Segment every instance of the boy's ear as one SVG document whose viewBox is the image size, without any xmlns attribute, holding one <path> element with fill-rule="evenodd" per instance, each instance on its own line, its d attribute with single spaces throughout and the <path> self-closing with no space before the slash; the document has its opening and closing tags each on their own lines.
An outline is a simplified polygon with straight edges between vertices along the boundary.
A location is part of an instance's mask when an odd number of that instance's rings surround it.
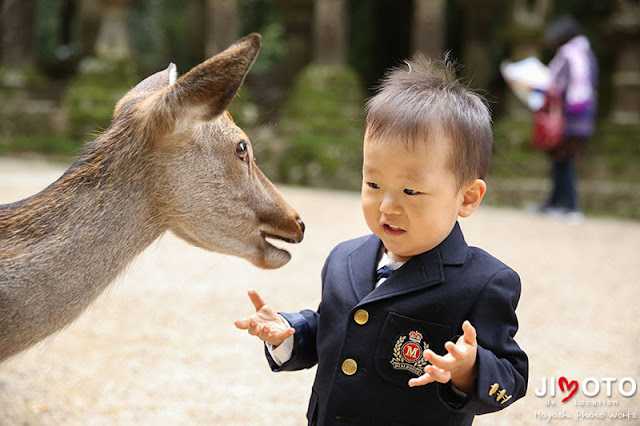
<svg viewBox="0 0 640 426">
<path fill-rule="evenodd" d="M 473 213 L 480 204 L 487 188 L 486 183 L 481 179 L 476 179 L 462 189 L 462 202 L 459 209 L 459 217 L 467 217 Z"/>
</svg>

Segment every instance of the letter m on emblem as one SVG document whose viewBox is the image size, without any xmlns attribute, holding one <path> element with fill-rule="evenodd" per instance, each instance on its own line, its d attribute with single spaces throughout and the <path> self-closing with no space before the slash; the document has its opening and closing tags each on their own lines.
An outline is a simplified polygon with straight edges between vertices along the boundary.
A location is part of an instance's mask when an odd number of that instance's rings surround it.
<svg viewBox="0 0 640 426">
<path fill-rule="evenodd" d="M 413 361 L 419 358 L 421 354 L 420 353 L 420 349 L 418 345 L 411 343 L 410 343 L 406 345 L 404 349 L 403 354 L 407 360 Z"/>
</svg>

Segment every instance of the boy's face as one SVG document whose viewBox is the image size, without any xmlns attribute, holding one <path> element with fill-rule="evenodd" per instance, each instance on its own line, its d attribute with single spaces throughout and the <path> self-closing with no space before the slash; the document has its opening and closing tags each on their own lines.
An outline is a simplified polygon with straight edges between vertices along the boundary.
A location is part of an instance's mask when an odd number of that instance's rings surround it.
<svg viewBox="0 0 640 426">
<path fill-rule="evenodd" d="M 428 147 L 418 142 L 413 151 L 407 151 L 401 142 L 389 141 L 370 141 L 365 134 L 364 149 L 362 199 L 362 208 L 367 225 L 383 242 L 389 256 L 394 261 L 407 261 L 412 257 L 434 248 L 448 236 L 454 226 L 464 200 L 463 191 L 458 189 L 456 177 L 450 169 L 448 160 L 449 148 L 440 137 L 430 142 Z"/>
</svg>

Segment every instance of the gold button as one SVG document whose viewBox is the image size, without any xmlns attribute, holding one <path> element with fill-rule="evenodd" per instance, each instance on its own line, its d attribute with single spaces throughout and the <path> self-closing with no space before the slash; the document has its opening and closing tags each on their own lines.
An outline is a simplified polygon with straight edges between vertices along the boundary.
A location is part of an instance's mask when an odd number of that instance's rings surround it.
<svg viewBox="0 0 640 426">
<path fill-rule="evenodd" d="M 355 360 L 351 359 L 346 359 L 342 364 L 342 369 L 343 373 L 350 376 L 351 375 L 355 374 L 357 370 L 357 364 Z"/>
<path fill-rule="evenodd" d="M 355 322 L 360 325 L 363 325 L 367 323 L 369 318 L 369 315 L 367 311 L 363 309 L 360 309 L 355 312 L 354 317 Z"/>
</svg>

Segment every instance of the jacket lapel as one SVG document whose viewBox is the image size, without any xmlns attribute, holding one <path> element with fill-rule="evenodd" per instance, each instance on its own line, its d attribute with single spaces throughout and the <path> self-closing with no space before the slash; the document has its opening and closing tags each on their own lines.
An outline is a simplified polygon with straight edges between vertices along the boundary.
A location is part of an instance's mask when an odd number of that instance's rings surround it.
<svg viewBox="0 0 640 426">
<path fill-rule="evenodd" d="M 451 233 L 440 245 L 429 251 L 412 258 L 394 273 L 381 285 L 374 289 L 375 271 L 377 256 L 380 245 L 380 241 L 377 237 L 373 238 L 378 242 L 372 255 L 373 261 L 366 260 L 361 266 L 369 268 L 368 274 L 370 283 L 368 287 L 368 292 L 362 296 L 358 293 L 359 304 L 367 303 L 424 289 L 444 283 L 445 279 L 443 265 L 462 265 L 466 256 L 467 246 L 458 223 L 456 223 Z M 363 285 L 360 291 L 366 291 Z M 364 275 L 365 271 L 359 272 Z"/>
<path fill-rule="evenodd" d="M 395 272 L 382 284 L 369 293 L 359 304 L 367 303 L 404 294 L 437 285 L 444 282 L 444 276 L 439 251 L 434 249 L 411 259 Z"/>
<path fill-rule="evenodd" d="M 381 247 L 381 241 L 376 235 L 371 235 L 366 238 L 364 243 L 351 253 L 348 257 L 349 278 L 358 301 L 361 300 L 374 289 L 377 262 Z"/>
</svg>

